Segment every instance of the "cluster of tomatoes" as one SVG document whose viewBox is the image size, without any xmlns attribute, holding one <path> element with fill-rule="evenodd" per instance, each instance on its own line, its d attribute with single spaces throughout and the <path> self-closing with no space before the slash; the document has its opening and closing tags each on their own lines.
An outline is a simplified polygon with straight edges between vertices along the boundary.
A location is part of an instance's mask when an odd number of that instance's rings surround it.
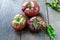
<svg viewBox="0 0 60 40">
<path fill-rule="evenodd" d="M 12 27 L 16 30 L 22 30 L 26 27 L 27 27 L 31 30 L 29 31 L 36 32 L 41 32 L 41 31 L 46 29 L 46 23 L 42 17 L 38 16 L 37 16 L 40 10 L 40 8 L 37 2 L 35 1 L 29 1 L 31 2 L 27 2 L 22 5 L 22 12 L 23 10 L 24 14 L 17 14 L 14 18 L 12 22 Z M 29 18 L 28 19 L 28 17 L 29 17 Z"/>
</svg>

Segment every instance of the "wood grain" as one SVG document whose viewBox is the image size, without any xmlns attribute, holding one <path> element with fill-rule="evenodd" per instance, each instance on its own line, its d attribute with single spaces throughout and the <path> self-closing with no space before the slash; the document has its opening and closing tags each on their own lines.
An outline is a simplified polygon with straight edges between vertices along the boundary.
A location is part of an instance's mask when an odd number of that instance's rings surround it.
<svg viewBox="0 0 60 40">
<path fill-rule="evenodd" d="M 13 28 L 12 30 L 11 24 L 13 17 L 17 14 L 21 14 L 22 13 L 21 8 L 21 6 L 24 1 L 25 0 L 19 1 L 21 0 L 0 0 L 0 40 L 20 40 L 20 32 L 13 31 L 15 30 Z"/>
</svg>

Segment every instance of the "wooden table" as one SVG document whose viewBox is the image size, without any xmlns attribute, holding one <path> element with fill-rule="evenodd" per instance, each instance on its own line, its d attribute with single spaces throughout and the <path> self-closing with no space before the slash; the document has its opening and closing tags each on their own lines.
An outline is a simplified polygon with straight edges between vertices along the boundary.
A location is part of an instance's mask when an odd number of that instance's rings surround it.
<svg viewBox="0 0 60 40">
<path fill-rule="evenodd" d="M 17 32 L 13 30 L 15 29 L 12 29 L 11 24 L 13 18 L 16 14 L 20 14 L 23 13 L 21 9 L 21 6 L 24 2 L 29 1 L 33 1 L 31 0 L 0 0 L 0 40 L 50 40 L 49 36 L 47 35 L 45 31 L 43 32 L 41 32 L 37 34 L 33 34 L 30 32 L 26 30 L 25 31 L 21 31 Z M 39 3 L 40 7 L 40 15 L 42 15 L 42 16 L 45 20 L 47 24 L 50 24 L 55 28 L 56 32 L 56 40 L 60 40 L 60 12 L 58 12 L 49 7 L 47 7 L 45 3 L 46 1 L 51 2 L 53 1 L 51 0 L 35 0 Z"/>
</svg>

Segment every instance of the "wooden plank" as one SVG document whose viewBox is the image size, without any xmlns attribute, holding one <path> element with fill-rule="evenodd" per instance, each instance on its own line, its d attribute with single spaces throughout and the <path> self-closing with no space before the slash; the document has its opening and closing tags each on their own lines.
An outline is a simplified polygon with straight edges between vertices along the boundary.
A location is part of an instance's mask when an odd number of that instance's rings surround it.
<svg viewBox="0 0 60 40">
<path fill-rule="evenodd" d="M 17 14 L 18 14 L 22 13 L 21 8 L 21 6 L 24 1 L 25 0 L 0 0 L 0 40 L 20 40 L 20 32 L 17 32 L 12 29 L 11 24 L 13 17 Z"/>
<path fill-rule="evenodd" d="M 49 19 L 49 23 L 55 28 L 56 34 L 56 40 L 60 40 L 60 12 L 56 11 L 53 9 L 49 7 L 48 6 L 48 11 Z M 52 2 L 52 0 L 47 0 L 47 2 Z"/>
<path fill-rule="evenodd" d="M 31 31 L 30 33 L 28 29 L 24 30 L 26 31 L 22 31 L 21 36 L 21 40 L 49 40 L 49 38 L 44 30 L 44 32 L 37 33 L 39 34 L 32 34 Z M 41 6 L 39 15 L 43 17 L 47 23 L 48 18 L 47 20 L 47 13 L 46 9 L 47 11 L 45 3 L 46 0 L 33 0 L 36 1 L 39 3 L 40 7 Z M 33 1 L 31 0 L 26 0 L 23 2 L 29 1 Z M 27 30 L 28 30 L 28 31 L 27 32 Z"/>
</svg>

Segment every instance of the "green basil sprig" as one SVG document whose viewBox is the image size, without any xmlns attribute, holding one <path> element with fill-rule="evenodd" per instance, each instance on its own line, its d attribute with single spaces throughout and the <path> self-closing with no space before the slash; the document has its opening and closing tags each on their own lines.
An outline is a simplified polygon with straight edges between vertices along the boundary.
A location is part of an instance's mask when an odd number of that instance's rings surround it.
<svg viewBox="0 0 60 40">
<path fill-rule="evenodd" d="M 60 5 L 58 5 L 58 0 L 54 0 L 52 3 L 46 2 L 46 6 L 47 5 L 54 9 L 58 11 L 60 11 Z"/>
<path fill-rule="evenodd" d="M 51 39 L 52 40 L 56 40 L 56 33 L 54 29 L 51 25 L 48 24 L 46 27 L 46 31 L 49 36 Z"/>
</svg>

